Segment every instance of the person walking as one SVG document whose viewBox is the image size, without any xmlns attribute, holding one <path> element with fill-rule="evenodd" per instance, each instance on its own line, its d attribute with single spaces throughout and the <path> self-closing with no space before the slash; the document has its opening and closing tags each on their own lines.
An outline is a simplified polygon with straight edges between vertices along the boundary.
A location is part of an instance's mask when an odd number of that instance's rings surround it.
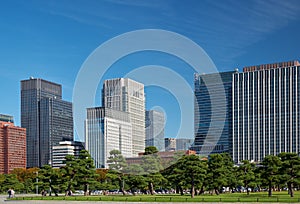
<svg viewBox="0 0 300 204">
<path fill-rule="evenodd" d="M 8 198 L 11 198 L 12 193 L 12 189 L 11 188 L 7 191 L 8 195 Z"/>
<path fill-rule="evenodd" d="M 15 192 L 12 188 L 11 191 L 11 198 L 14 198 Z"/>
</svg>

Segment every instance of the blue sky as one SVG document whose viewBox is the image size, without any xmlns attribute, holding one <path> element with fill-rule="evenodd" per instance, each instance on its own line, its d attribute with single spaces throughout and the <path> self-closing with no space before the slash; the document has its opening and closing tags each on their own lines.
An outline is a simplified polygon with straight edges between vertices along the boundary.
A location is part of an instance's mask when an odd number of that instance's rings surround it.
<svg viewBox="0 0 300 204">
<path fill-rule="evenodd" d="M 119 0 L 85 1 L 68 0 L 52 1 L 29 1 L 10 1 L 2 2 L 0 9 L 0 25 L 1 31 L 0 46 L 0 84 L 2 88 L 0 104 L 0 113 L 13 115 L 17 125 L 20 125 L 20 80 L 33 76 L 37 78 L 42 78 L 59 83 L 63 85 L 63 96 L 65 100 L 71 101 L 73 89 L 77 74 L 86 58 L 99 46 L 106 41 L 123 33 L 140 29 L 162 29 L 172 31 L 188 37 L 202 47 L 214 62 L 219 71 L 230 71 L 237 67 L 241 70 L 244 66 L 300 59 L 300 44 L 299 40 L 300 28 L 300 4 L 299 0 L 275 1 L 265 1 L 255 0 L 241 1 L 219 0 L 212 1 L 198 0 L 177 1 L 173 0 L 154 0 L 150 1 L 138 0 L 123 1 Z M 130 55 L 116 62 L 106 74 L 105 78 L 121 77 L 131 70 L 141 66 L 152 64 L 168 67 L 178 73 L 192 86 L 194 70 L 181 60 L 167 54 L 156 52 L 142 52 Z M 165 133 L 166 137 L 175 137 L 180 123 L 179 105 L 175 97 L 167 90 L 160 87 L 146 87 L 147 107 L 161 106 L 166 113 L 168 119 Z M 192 137 L 193 130 L 189 127 L 186 131 L 186 137 Z M 97 92 L 96 105 L 100 105 L 100 91 Z"/>
</svg>

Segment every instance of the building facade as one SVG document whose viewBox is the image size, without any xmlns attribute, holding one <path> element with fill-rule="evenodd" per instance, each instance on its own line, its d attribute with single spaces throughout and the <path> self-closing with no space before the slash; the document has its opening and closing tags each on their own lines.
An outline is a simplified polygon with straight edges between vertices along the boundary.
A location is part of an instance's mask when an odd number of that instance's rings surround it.
<svg viewBox="0 0 300 204">
<path fill-rule="evenodd" d="M 165 151 L 175 151 L 176 149 L 176 139 L 174 138 L 165 138 Z"/>
<path fill-rule="evenodd" d="M 299 101 L 300 73 L 300 63 L 297 61 L 286 62 L 245 67 L 243 73 L 235 73 L 233 76 L 233 158 L 237 164 L 243 160 L 262 161 L 265 156 L 270 155 L 276 155 L 281 152 L 292 152 L 299 153 L 300 149 L 299 131 L 300 123 L 300 116 L 299 111 L 300 105 Z"/>
<path fill-rule="evenodd" d="M 95 166 L 97 168 L 108 168 L 107 160 L 110 155 L 109 152 L 112 150 L 119 150 L 124 157 L 133 157 L 132 148 L 132 126 L 130 122 L 129 114 L 125 112 L 103 107 L 97 107 L 93 108 L 87 108 L 87 118 L 85 122 L 85 146 L 94 160 Z"/>
<path fill-rule="evenodd" d="M 220 72 L 222 73 L 206 74 L 195 74 L 194 77 L 194 136 L 194 142 L 190 149 L 195 151 L 200 154 L 208 155 L 212 153 L 216 153 L 231 152 L 232 138 L 232 76 L 234 72 Z M 213 91 L 215 96 L 220 98 L 214 98 L 214 109 L 219 110 L 225 110 L 225 112 L 215 111 L 214 116 L 214 121 L 212 121 L 212 110 L 211 91 Z M 217 138 L 218 135 L 222 126 L 224 126 L 221 131 L 221 135 Z M 212 122 L 219 125 L 212 126 Z"/>
<path fill-rule="evenodd" d="M 52 167 L 55 168 L 59 168 L 63 166 L 65 166 L 65 157 L 68 155 L 72 155 L 76 158 L 78 158 L 81 150 L 85 149 L 85 145 L 83 142 L 73 141 L 63 141 L 59 142 L 59 145 L 53 146 L 52 149 L 53 156 L 52 157 Z"/>
<path fill-rule="evenodd" d="M 194 139 L 178 138 L 176 138 L 176 151 L 183 150 L 189 150 L 192 145 L 194 141 Z"/>
<path fill-rule="evenodd" d="M 146 111 L 146 115 L 145 113 L 146 118 L 145 122 L 146 130 L 146 144 L 145 142 L 146 147 L 153 146 L 155 146 L 158 150 L 159 151 L 164 151 L 165 149 L 164 133 L 165 119 L 164 113 L 154 110 L 153 110 Z"/>
<path fill-rule="evenodd" d="M 0 118 L 0 174 L 9 174 L 13 169 L 18 168 L 26 168 L 26 130 L 27 129 L 15 126 L 14 127 L 14 123 L 9 121 L 13 121 L 13 117 L 11 116 L 1 115 Z"/>
<path fill-rule="evenodd" d="M 52 164 L 52 152 L 53 146 L 59 145 L 59 141 L 73 141 L 73 124 L 72 107 L 72 103 L 58 99 L 48 98 L 44 98 L 40 100 L 40 146 L 44 148 L 40 148 L 40 162 L 43 164 Z"/>
<path fill-rule="evenodd" d="M 122 111 L 129 113 L 130 121 L 132 125 L 132 151 L 133 155 L 137 156 L 139 152 L 144 152 L 145 146 L 145 100 L 144 85 L 133 80 L 126 78 L 119 78 L 115 79 L 106 80 L 103 85 L 102 94 L 102 105 L 107 108 L 110 108 L 115 110 Z"/>
<path fill-rule="evenodd" d="M 59 141 L 66 140 L 73 140 L 73 123 L 72 104 L 62 100 L 62 89 L 61 85 L 41 79 L 35 79 L 31 77 L 30 79 L 21 81 L 21 126 L 27 129 L 27 134 L 26 140 L 27 148 L 27 167 L 40 167 L 46 164 L 51 164 L 52 146 L 58 145 Z"/>
</svg>

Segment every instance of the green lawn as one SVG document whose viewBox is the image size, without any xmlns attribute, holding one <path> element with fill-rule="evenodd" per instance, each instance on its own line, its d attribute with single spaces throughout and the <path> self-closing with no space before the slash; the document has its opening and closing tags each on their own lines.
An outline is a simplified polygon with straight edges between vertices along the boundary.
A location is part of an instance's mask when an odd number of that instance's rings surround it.
<svg viewBox="0 0 300 204">
<path fill-rule="evenodd" d="M 266 192 L 255 193 L 251 193 L 248 195 L 245 193 L 238 193 L 215 195 L 207 195 L 195 196 L 195 198 L 191 198 L 187 195 L 183 196 L 177 195 L 157 195 L 153 196 L 149 195 L 125 196 L 119 195 L 97 196 L 72 196 L 68 197 L 60 196 L 57 197 L 53 196 L 48 196 L 44 197 L 40 196 L 32 197 L 17 197 L 13 199 L 20 200 L 57 200 L 80 201 L 118 201 L 125 202 L 123 201 L 138 202 L 140 201 L 145 202 L 205 202 L 289 202 L 287 203 L 296 202 L 300 202 L 300 192 L 295 192 L 295 196 L 292 198 L 288 195 L 286 191 L 281 192 L 274 192 L 272 197 L 268 197 Z"/>
</svg>

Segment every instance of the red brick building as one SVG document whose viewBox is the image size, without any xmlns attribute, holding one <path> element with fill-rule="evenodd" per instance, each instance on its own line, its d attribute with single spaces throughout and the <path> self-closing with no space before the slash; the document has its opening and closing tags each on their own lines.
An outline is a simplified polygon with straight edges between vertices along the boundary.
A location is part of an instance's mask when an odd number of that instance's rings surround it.
<svg viewBox="0 0 300 204">
<path fill-rule="evenodd" d="M 15 124 L 11 121 L 1 121 L 1 116 L 0 119 L 0 174 L 7 174 L 11 172 L 14 168 L 26 168 L 26 130 L 27 129 L 19 127 L 13 125 Z"/>
</svg>

